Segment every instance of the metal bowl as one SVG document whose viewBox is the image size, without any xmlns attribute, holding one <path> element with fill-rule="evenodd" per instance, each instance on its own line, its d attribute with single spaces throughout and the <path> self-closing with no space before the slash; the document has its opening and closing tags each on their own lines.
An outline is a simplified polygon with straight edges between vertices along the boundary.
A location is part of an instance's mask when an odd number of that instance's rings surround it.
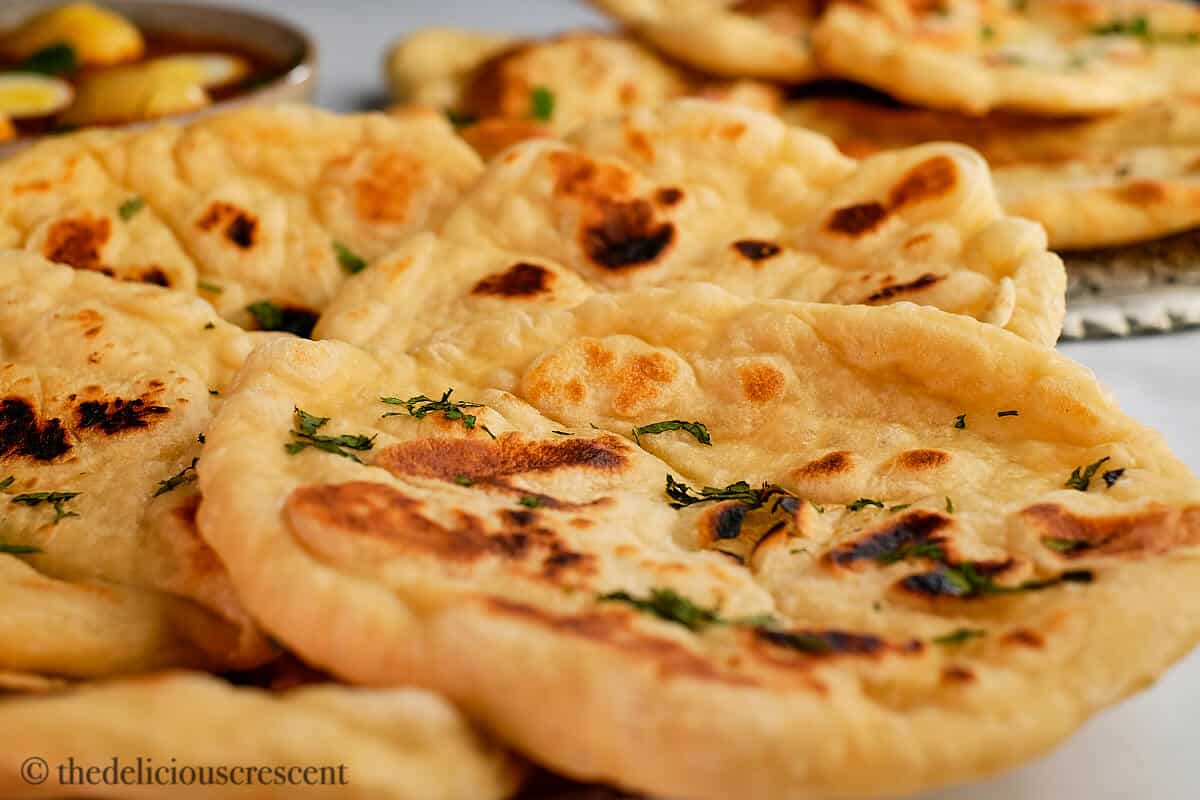
<svg viewBox="0 0 1200 800">
<path fill-rule="evenodd" d="M 195 111 L 157 119 L 103 127 L 115 130 L 134 130 L 151 126 L 163 119 L 185 122 L 235 107 L 247 105 L 307 101 L 315 91 L 317 72 L 317 49 L 313 40 L 301 29 L 278 18 L 240 9 L 196 3 L 163 2 L 159 0 L 100 0 L 102 5 L 124 16 L 145 32 L 182 35 L 199 39 L 211 39 L 262 53 L 265 57 L 287 66 L 278 77 L 235 96 Z M 3 0 L 0 4 L 0 30 L 11 30 L 32 14 L 63 4 L 64 0 Z M 34 136 L 24 136 L 0 145 L 0 157 L 8 156 L 54 133 Z"/>
</svg>

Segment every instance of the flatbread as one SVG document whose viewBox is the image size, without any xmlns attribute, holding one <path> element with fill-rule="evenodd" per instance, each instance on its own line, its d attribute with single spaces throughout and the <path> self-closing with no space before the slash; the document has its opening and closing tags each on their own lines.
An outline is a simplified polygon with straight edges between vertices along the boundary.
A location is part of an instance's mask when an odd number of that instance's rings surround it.
<svg viewBox="0 0 1200 800">
<path fill-rule="evenodd" d="M 383 798 L 390 800 L 502 800 L 516 788 L 521 774 L 515 760 L 478 732 L 450 705 L 432 693 L 409 689 L 355 689 L 331 684 L 304 686 L 277 693 L 233 685 L 200 673 L 170 672 L 83 686 L 52 695 L 0 698 L 0 713 L 6 721 L 0 757 L 0 793 L 21 797 L 175 798 L 182 797 L 267 799 L 300 797 Z M 60 779 L 58 766 L 109 768 L 111 774 L 128 765 L 128 783 L 85 785 Z M 21 764 L 31 756 L 43 759 L 46 774 Z M 24 768 L 46 779 L 37 785 L 24 777 Z M 144 779 L 137 780 L 139 763 Z"/>
<path fill-rule="evenodd" d="M 939 0 L 872 0 L 866 3 L 833 3 L 812 36 L 817 59 L 829 73 L 870 85 L 911 103 L 978 114 L 994 109 L 1021 110 L 1050 115 L 1095 114 L 1130 108 L 1172 95 L 1182 83 L 1179 76 L 1195 70 L 1200 13 L 1192 4 L 1167 0 Z"/>
<path fill-rule="evenodd" d="M 508 266 L 530 259 L 552 273 L 573 272 L 592 287 L 603 291 L 709 280 L 743 296 L 873 305 L 912 301 L 979 318 L 1047 345 L 1057 340 L 1063 316 L 1065 278 L 1058 258 L 1047 252 L 1043 233 L 1035 225 L 1001 214 L 982 158 L 961 146 L 935 144 L 855 162 L 839 155 L 827 139 L 785 125 L 771 115 L 711 102 L 683 100 L 579 129 L 568 144 L 540 141 L 521 144 L 494 161 L 437 232 L 443 240 L 489 256 L 476 259 Z M 362 342 L 364 326 L 374 326 L 398 348 L 416 342 L 445 316 L 466 313 L 477 269 L 457 278 L 446 268 L 443 286 L 426 286 L 427 269 L 389 269 L 358 274 L 322 319 L 317 336 Z M 508 294 L 507 305 L 556 300 L 538 286 Z M 464 262 L 453 255 L 443 260 L 450 267 Z"/>
<path fill-rule="evenodd" d="M 842 151 L 857 157 L 932 141 L 957 141 L 978 149 L 988 160 L 1001 202 L 1008 213 L 1038 221 L 1046 228 L 1052 249 L 1074 251 L 1147 242 L 1200 226 L 1200 100 L 1191 96 L 1148 105 L 1130 112 L 1091 119 L 1054 120 L 999 113 L 976 119 L 946 112 L 897 107 L 859 99 L 820 96 L 788 105 L 786 120 L 832 137 Z"/>
<path fill-rule="evenodd" d="M 593 0 L 594 4 L 666 54 L 701 71 L 734 78 L 754 78 L 798 83 L 815 77 L 820 69 L 814 61 L 810 37 L 824 3 L 814 0 Z"/>
<path fill-rule="evenodd" d="M 517 312 L 448 331 L 413 355 L 381 353 L 386 365 L 344 343 L 280 340 L 254 353 L 213 426 L 201 473 L 201 531 L 225 559 L 248 607 L 301 656 L 352 681 L 376 684 L 409 681 L 443 692 L 517 749 L 569 776 L 677 797 L 862 797 L 904 793 L 990 773 L 1047 750 L 1098 709 L 1147 684 L 1200 638 L 1193 600 L 1200 573 L 1200 485 L 1154 432 L 1125 417 L 1087 371 L 1046 348 L 967 318 L 912 305 L 872 308 L 741 299 L 714 286 L 597 296 L 572 311 Z M 672 509 L 663 490 L 668 473 L 696 492 L 744 479 L 744 497 L 768 481 L 799 497 L 768 495 L 757 509 L 734 500 Z M 330 419 L 316 435 L 375 438 L 349 458 L 312 448 L 284 450 L 306 423 L 295 408 Z M 710 448 L 680 430 L 629 438 L 630 429 L 667 419 L 706 422 Z M 381 402 L 423 393 L 435 404 L 449 386 L 466 408 Z M 670 620 L 636 610 L 645 601 Z"/>
<path fill-rule="evenodd" d="M 93 131 L 52 139 L 0 164 L 0 246 L 28 249 L 60 263 L 202 295 L 227 317 L 249 326 L 248 304 L 264 300 L 311 315 L 320 310 L 349 271 L 336 245 L 365 262 L 384 254 L 413 233 L 435 223 L 479 171 L 479 160 L 438 114 L 414 115 L 401 119 L 375 114 L 341 116 L 299 106 L 233 111 L 185 126 L 165 124 L 143 132 Z"/>
<path fill-rule="evenodd" d="M 242 609 L 218 558 L 198 536 L 193 522 L 198 501 L 193 464 L 201 449 L 201 437 L 236 369 L 262 335 L 248 334 L 219 319 L 209 304 L 162 288 L 118 282 L 92 272 L 72 270 L 21 252 L 0 253 L 0 473 L 4 522 L 0 540 L 7 550 L 33 548 L 34 552 L 0 555 L 5 612 L 0 631 L 0 669 L 82 677 L 173 665 L 244 669 L 274 656 L 276 652 Z M 64 497 L 45 497 L 44 493 L 79 493 Z"/>
<path fill-rule="evenodd" d="M 684 96 L 702 96 L 774 111 L 783 99 L 780 89 L 755 81 L 723 81 L 693 73 L 665 60 L 635 40 L 621 35 L 577 31 L 542 40 L 513 38 L 438 27 L 417 32 L 396 43 L 388 55 L 387 70 L 394 97 L 403 104 L 401 114 L 411 105 L 441 108 L 456 120 L 464 137 L 487 159 L 517 142 L 540 137 L 561 136 L 588 122 L 621 114 L 635 107 L 651 107 Z M 543 93 L 545 108 L 536 108 L 536 92 Z"/>
</svg>

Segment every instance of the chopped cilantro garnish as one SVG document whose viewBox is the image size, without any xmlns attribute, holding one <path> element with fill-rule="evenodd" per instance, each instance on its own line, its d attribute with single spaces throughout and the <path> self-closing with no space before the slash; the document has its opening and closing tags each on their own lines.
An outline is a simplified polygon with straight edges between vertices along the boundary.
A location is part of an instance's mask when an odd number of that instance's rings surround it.
<svg viewBox="0 0 1200 800">
<path fill-rule="evenodd" d="M 542 506 L 542 500 L 540 497 L 531 495 L 525 495 L 520 498 L 518 502 L 523 506 L 530 508 L 536 508 Z"/>
<path fill-rule="evenodd" d="M 668 474 L 666 478 L 666 494 L 672 500 L 671 507 L 680 508 L 704 502 L 738 501 L 754 509 L 762 507 L 772 498 L 795 498 L 790 492 L 774 484 L 765 483 L 759 488 L 752 488 L 747 481 L 739 481 L 722 488 L 712 487 L 703 487 L 697 492 Z"/>
<path fill-rule="evenodd" d="M 700 631 L 709 626 L 722 623 L 720 616 L 714 611 L 700 607 L 690 600 L 671 589 L 653 588 L 645 599 L 635 597 L 626 592 L 622 591 L 601 595 L 598 599 L 602 602 L 621 602 L 632 606 L 640 611 L 654 615 L 666 621 L 682 625 L 693 631 Z"/>
<path fill-rule="evenodd" d="M 1092 479 L 1097 471 L 1102 465 L 1111 459 L 1107 456 L 1085 467 L 1076 467 L 1064 485 L 1067 488 L 1072 488 L 1084 492 L 1088 491 Z"/>
<path fill-rule="evenodd" d="M 1019 416 L 1019 410 L 1007 410 L 1005 411 L 1001 411 L 997 413 L 997 416 L 1002 418 L 1005 417 L 1014 417 Z"/>
<path fill-rule="evenodd" d="M 136 196 L 126 200 L 119 206 L 118 213 L 119 217 L 124 221 L 128 221 L 145 207 L 145 202 L 143 198 Z"/>
<path fill-rule="evenodd" d="M 15 476 L 9 475 L 0 482 L 0 491 L 8 488 L 16 481 Z"/>
<path fill-rule="evenodd" d="M 9 544 L 0 542 L 0 554 L 12 554 L 17 555 L 38 553 L 42 552 L 41 548 L 29 545 Z"/>
<path fill-rule="evenodd" d="M 447 118 L 455 128 L 461 128 L 471 126 L 479 121 L 478 116 L 469 113 L 459 112 L 449 108 L 445 113 Z"/>
<path fill-rule="evenodd" d="M 955 507 L 950 497 L 946 495 L 945 500 L 945 504 L 946 512 L 950 514 L 955 514 Z"/>
<path fill-rule="evenodd" d="M 1106 484 L 1107 488 L 1111 488 L 1116 482 L 1122 478 L 1126 470 L 1122 468 L 1107 471 L 1102 474 L 1102 478 Z"/>
<path fill-rule="evenodd" d="M 476 414 L 464 413 L 464 409 L 483 408 L 483 404 L 461 401 L 450 401 L 454 388 L 448 388 L 442 395 L 440 400 L 435 400 L 425 395 L 416 395 L 405 400 L 398 397 L 380 397 L 381 402 L 390 405 L 403 405 L 408 415 L 418 419 L 423 419 L 431 413 L 441 413 L 444 419 L 451 421 L 460 421 L 465 428 L 472 429 L 476 428 L 477 418 Z M 382 417 L 403 416 L 403 412 L 387 412 Z M 479 426 L 494 439 L 495 437 L 486 426 Z"/>
<path fill-rule="evenodd" d="M 310 311 L 288 307 L 282 307 L 270 301 L 264 300 L 250 304 L 246 308 L 254 317 L 260 329 L 266 331 L 288 332 L 303 338 L 310 338 L 318 316 Z"/>
<path fill-rule="evenodd" d="M 954 428 L 959 429 L 966 429 L 966 414 L 962 414 L 957 416 L 954 424 Z"/>
<path fill-rule="evenodd" d="M 932 639 L 933 643 L 946 646 L 956 646 L 964 643 L 971 639 L 985 636 L 987 632 L 982 629 L 966 628 L 960 628 L 952 632 Z"/>
<path fill-rule="evenodd" d="M 679 420 L 668 420 L 639 427 L 632 429 L 632 435 L 636 443 L 641 446 L 640 437 L 644 435 L 652 435 L 672 431 L 683 431 L 691 435 L 702 445 L 711 446 L 711 440 L 709 432 L 704 423 L 696 421 L 690 422 Z"/>
<path fill-rule="evenodd" d="M 343 270 L 350 274 L 357 274 L 367 267 L 367 262 L 340 242 L 334 240 L 332 247 L 339 263 Z"/>
<path fill-rule="evenodd" d="M 457 485 L 465 487 L 470 487 L 474 485 L 474 480 L 464 474 L 459 474 L 454 477 L 454 481 Z"/>
<path fill-rule="evenodd" d="M 81 494 L 79 492 L 41 492 L 20 494 L 12 497 L 10 502 L 36 507 L 44 503 L 52 504 L 55 514 L 53 524 L 57 525 L 62 519 L 81 516 L 77 513 L 65 511 L 63 505 Z"/>
<path fill-rule="evenodd" d="M 926 558 L 941 562 L 947 558 L 944 550 L 937 542 L 922 542 L 917 544 L 903 546 L 893 550 L 880 553 L 875 559 L 879 564 L 888 565 L 911 559 Z"/>
<path fill-rule="evenodd" d="M 205 280 L 197 280 L 197 289 L 211 293 L 219 294 L 223 292 L 223 288 L 219 285 Z"/>
<path fill-rule="evenodd" d="M 558 430 L 552 430 L 551 433 L 562 436 L 574 436 L 575 434 L 571 432 Z"/>
<path fill-rule="evenodd" d="M 877 500 L 866 498 L 860 498 L 847 506 L 847 510 L 853 512 L 857 512 L 862 510 L 869 506 L 877 507 L 881 509 L 885 508 L 885 505 L 881 502 Z"/>
<path fill-rule="evenodd" d="M 530 118 L 541 121 L 548 121 L 553 117 L 555 106 L 555 96 L 548 88 L 540 86 L 533 89 L 530 96 Z"/>
<path fill-rule="evenodd" d="M 1094 546 L 1090 542 L 1082 540 L 1053 537 L 1045 537 L 1040 541 L 1048 548 L 1056 552 L 1064 554 L 1072 554 L 1090 549 Z"/>
<path fill-rule="evenodd" d="M 317 417 L 297 407 L 294 410 L 298 428 L 291 431 L 293 441 L 285 445 L 286 452 L 294 455 L 310 447 L 347 458 L 358 463 L 363 463 L 352 451 L 366 451 L 373 448 L 375 436 L 353 435 L 328 436 L 318 435 L 317 431 L 329 422 L 329 418 Z"/>
<path fill-rule="evenodd" d="M 167 479 L 159 481 L 157 490 L 153 493 L 154 498 L 171 491 L 181 485 L 195 481 L 197 477 L 195 470 L 198 459 L 194 457 L 189 465 L 176 474 Z"/>
</svg>

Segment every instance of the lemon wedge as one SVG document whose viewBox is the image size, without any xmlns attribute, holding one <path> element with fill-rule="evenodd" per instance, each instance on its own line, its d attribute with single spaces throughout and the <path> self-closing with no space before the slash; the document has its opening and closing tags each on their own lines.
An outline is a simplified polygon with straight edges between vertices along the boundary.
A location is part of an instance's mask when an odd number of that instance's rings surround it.
<svg viewBox="0 0 1200 800">
<path fill-rule="evenodd" d="M 0 117 L 19 119 L 47 116 L 58 113 L 70 105 L 74 96 L 74 92 L 70 84 L 57 78 L 29 73 L 0 73 Z"/>
<path fill-rule="evenodd" d="M 79 63 L 90 65 L 109 65 L 137 60 L 143 55 L 145 48 L 144 39 L 137 27 L 120 15 L 87 2 L 77 2 L 60 6 L 35 15 L 0 40 L 0 53 L 10 60 L 21 61 L 48 47 L 65 44 L 71 47 Z"/>
<path fill-rule="evenodd" d="M 170 64 L 181 69 L 191 69 L 196 77 L 196 82 L 207 89 L 218 88 L 236 83 L 244 79 L 250 74 L 251 64 L 247 59 L 231 54 L 215 52 L 207 53 L 189 53 L 154 59 L 154 64 Z"/>
<path fill-rule="evenodd" d="M 198 81 L 196 71 L 187 65 L 153 62 L 112 68 L 88 73 L 78 85 L 76 99 L 59 119 L 60 123 L 77 126 L 136 121 L 195 110 L 210 104 L 211 99 Z"/>
</svg>

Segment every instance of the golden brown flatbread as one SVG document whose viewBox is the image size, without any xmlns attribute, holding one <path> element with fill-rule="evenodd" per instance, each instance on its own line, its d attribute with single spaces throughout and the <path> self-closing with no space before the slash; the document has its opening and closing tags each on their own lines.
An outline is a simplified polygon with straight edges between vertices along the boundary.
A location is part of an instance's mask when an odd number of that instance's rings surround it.
<svg viewBox="0 0 1200 800">
<path fill-rule="evenodd" d="M 1078 251 L 1148 242 L 1200 227 L 1200 99 L 1190 96 L 1151 104 L 1129 112 L 1097 118 L 1058 120 L 1000 113 L 974 118 L 944 112 L 900 107 L 846 97 L 817 97 L 788 105 L 786 120 L 832 137 L 842 151 L 857 157 L 932 141 L 958 141 L 975 148 L 988 159 L 1000 199 L 1007 212 L 1039 222 L 1046 228 L 1051 248 Z"/>
<path fill-rule="evenodd" d="M 795 83 L 816 77 L 820 69 L 814 60 L 810 37 L 825 4 L 817 0 L 593 0 L 594 4 L 639 36 L 668 55 L 703 72 L 735 78 L 753 78 Z"/>
<path fill-rule="evenodd" d="M 396 99 L 404 104 L 397 112 L 406 115 L 411 105 L 440 108 L 451 115 L 465 138 L 487 159 L 520 141 L 542 137 L 561 136 L 586 123 L 625 113 L 634 107 L 652 107 L 683 96 L 700 96 L 774 111 L 782 100 L 782 91 L 768 84 L 752 81 L 725 81 L 695 74 L 663 59 L 636 41 L 622 35 L 577 31 L 542 40 L 519 39 L 451 29 L 431 29 L 414 33 L 392 47 L 386 69 Z"/>
<path fill-rule="evenodd" d="M 872 0 L 862 3 L 833 3 L 812 36 L 818 62 L 830 74 L 864 83 L 911 103 L 978 114 L 995 109 L 1020 110 L 1049 115 L 1096 114 L 1131 108 L 1170 96 L 1187 85 L 1178 77 L 1196 69 L 1200 40 L 1200 8 L 1177 0 L 988 0 Z"/>
<path fill-rule="evenodd" d="M 0 713 L 7 724 L 0 737 L 0 793 L 16 797 L 167 798 L 253 798 L 335 797 L 355 800 L 502 800 L 516 790 L 522 771 L 514 759 L 481 734 L 451 706 L 432 693 L 409 689 L 365 689 L 326 684 L 301 686 L 277 692 L 233 685 L 202 673 L 168 672 L 75 687 L 59 693 L 0 697 Z M 111 782 L 85 782 L 85 770 L 92 767 L 101 779 L 108 767 Z"/>
<path fill-rule="evenodd" d="M 248 334 L 223 321 L 203 301 L 156 287 L 117 282 L 101 275 L 50 264 L 35 256 L 12 251 L 0 253 L 0 502 L 4 516 L 0 553 L 5 613 L 0 628 L 0 669 L 85 677 L 174 665 L 222 669 L 251 667 L 277 654 L 237 600 L 219 558 L 196 534 L 195 466 L 205 430 L 235 372 L 262 334 Z"/>
<path fill-rule="evenodd" d="M 858 162 L 839 155 L 827 139 L 785 125 L 773 116 L 719 103 L 683 100 L 583 127 L 565 144 L 544 141 L 521 144 L 493 162 L 436 232 L 442 241 L 474 253 L 474 265 L 455 275 L 464 259 L 449 253 L 426 261 L 447 266 L 435 287 L 428 284 L 429 267 L 410 267 L 410 255 L 400 254 L 385 270 L 369 270 L 354 278 L 324 316 L 316 335 L 359 342 L 373 328 L 402 350 L 449 317 L 484 311 L 475 289 L 483 263 L 491 264 L 491 307 L 569 303 L 577 283 L 557 276 L 572 272 L 594 289 L 609 290 L 707 281 L 746 297 L 876 305 L 910 301 L 981 319 L 1040 343 L 1054 343 L 1062 325 L 1065 279 L 1059 259 L 1047 251 L 1043 232 L 1031 223 L 1002 215 L 982 158 L 962 146 L 932 145 L 886 153 Z"/>
<path fill-rule="evenodd" d="M 997 771 L 1050 748 L 1100 708 L 1143 686 L 1200 638 L 1192 597 L 1200 575 L 1200 485 L 1154 432 L 1125 417 L 1087 371 L 1044 347 L 965 317 L 909 304 L 882 308 L 741 299 L 714 286 L 599 295 L 572 310 L 517 311 L 442 331 L 411 355 L 378 348 L 378 359 L 342 343 L 281 340 L 255 352 L 215 423 L 201 465 L 201 531 L 226 561 L 248 607 L 301 656 L 350 680 L 374 684 L 411 681 L 443 692 L 521 751 L 574 778 L 607 781 L 662 797 L 872 796 L 908 792 Z"/>
<path fill-rule="evenodd" d="M 264 299 L 311 321 L 346 276 L 438 220 L 479 172 L 479 159 L 438 114 L 410 115 L 402 120 L 378 114 L 340 116 L 306 107 L 237 110 L 185 126 L 165 124 L 141 133 L 94 131 L 52 139 L 0 164 L 0 245 L 34 251 L 53 261 L 130 280 L 159 284 L 209 300 L 222 314 L 247 326 L 252 322 L 245 306 Z"/>
</svg>

